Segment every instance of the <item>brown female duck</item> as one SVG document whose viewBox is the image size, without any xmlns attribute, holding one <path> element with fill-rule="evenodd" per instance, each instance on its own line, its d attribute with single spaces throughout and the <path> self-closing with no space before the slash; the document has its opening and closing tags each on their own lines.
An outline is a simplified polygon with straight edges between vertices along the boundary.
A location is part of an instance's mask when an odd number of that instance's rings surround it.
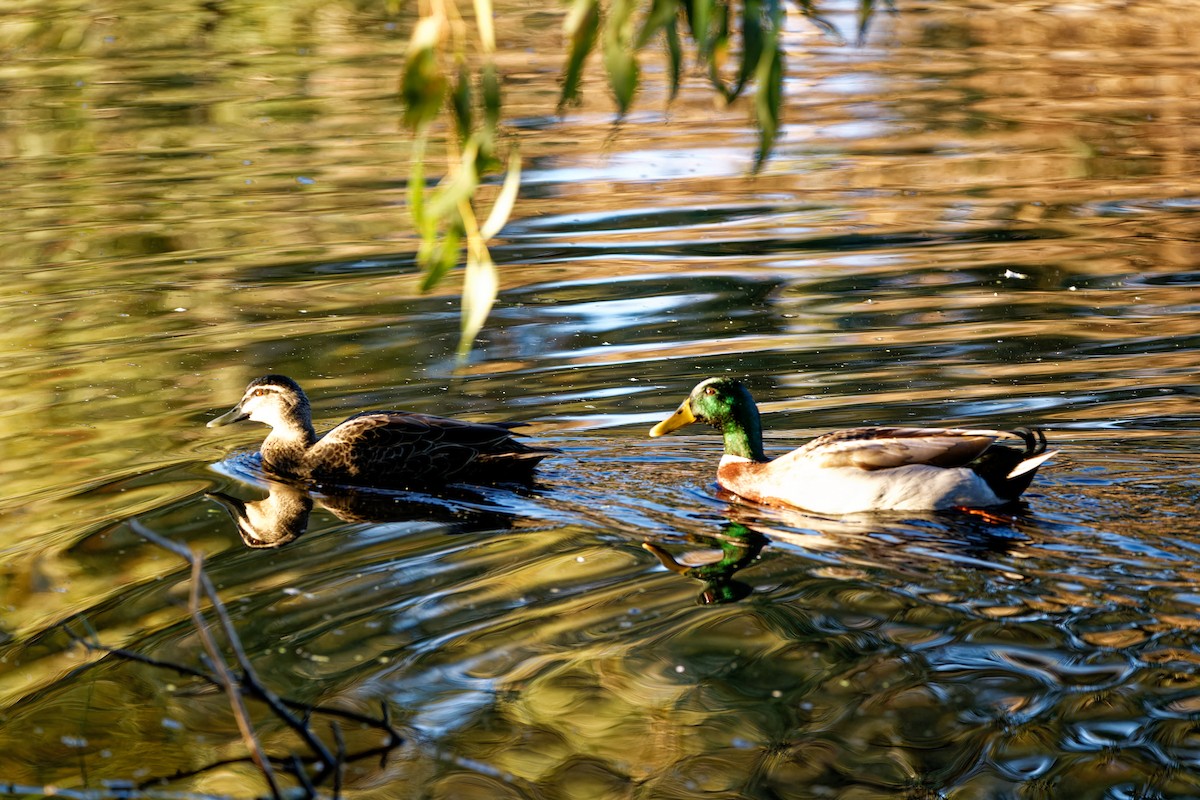
<svg viewBox="0 0 1200 800">
<path fill-rule="evenodd" d="M 319 438 L 312 424 L 310 402 L 296 381 L 281 375 L 268 375 L 251 381 L 237 407 L 208 423 L 209 428 L 249 419 L 272 427 L 260 449 L 264 467 L 275 474 L 306 480 L 363 486 L 425 486 L 457 482 L 527 481 L 537 463 L 556 450 L 528 446 L 515 439 L 511 429 L 522 423 L 476 423 L 423 414 L 394 411 L 368 411 L 352 416 Z"/>
</svg>

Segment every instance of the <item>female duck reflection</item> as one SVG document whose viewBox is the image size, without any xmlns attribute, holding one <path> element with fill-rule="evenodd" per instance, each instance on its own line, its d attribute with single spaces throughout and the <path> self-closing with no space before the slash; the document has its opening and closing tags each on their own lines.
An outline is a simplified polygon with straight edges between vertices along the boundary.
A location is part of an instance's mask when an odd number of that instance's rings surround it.
<svg viewBox="0 0 1200 800">
<path fill-rule="evenodd" d="M 311 512 L 315 506 L 320 506 L 344 522 L 359 523 L 409 521 L 417 519 L 449 523 L 455 532 L 477 530 L 506 530 L 512 527 L 516 514 L 488 504 L 487 497 L 464 490 L 455 491 L 451 497 L 404 492 L 343 489 L 313 493 L 304 487 L 270 480 L 252 479 L 253 484 L 266 487 L 269 494 L 263 499 L 246 501 L 222 492 L 208 492 L 207 496 L 221 505 L 230 514 L 245 545 L 255 549 L 279 547 L 295 540 L 307 529 Z"/>
</svg>

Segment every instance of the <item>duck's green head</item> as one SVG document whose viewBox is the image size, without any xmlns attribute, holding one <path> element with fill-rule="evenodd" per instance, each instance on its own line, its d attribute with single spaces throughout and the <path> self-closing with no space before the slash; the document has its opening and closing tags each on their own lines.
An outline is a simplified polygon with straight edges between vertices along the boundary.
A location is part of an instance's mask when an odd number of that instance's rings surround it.
<svg viewBox="0 0 1200 800">
<path fill-rule="evenodd" d="M 654 426 L 650 431 L 650 437 L 660 436 L 694 422 L 703 422 L 723 432 L 726 454 L 741 456 L 757 461 L 766 461 L 762 451 L 760 418 L 754 400 L 744 385 L 737 379 L 721 377 L 706 380 L 697 385 L 688 397 L 671 416 Z"/>
</svg>

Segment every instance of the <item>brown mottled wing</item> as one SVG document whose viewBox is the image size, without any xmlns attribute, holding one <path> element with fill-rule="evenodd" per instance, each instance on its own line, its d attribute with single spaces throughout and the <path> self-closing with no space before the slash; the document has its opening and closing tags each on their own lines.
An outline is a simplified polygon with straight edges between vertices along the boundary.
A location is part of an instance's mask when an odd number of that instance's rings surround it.
<svg viewBox="0 0 1200 800">
<path fill-rule="evenodd" d="M 998 431 L 950 429 L 898 428 L 858 428 L 838 431 L 821 436 L 783 458 L 802 458 L 822 467 L 856 467 L 867 471 L 917 464 L 945 467 L 964 466 L 978 457 L 999 437 L 1009 435 Z"/>
<path fill-rule="evenodd" d="M 315 447 L 321 454 L 313 453 L 327 474 L 339 473 L 374 481 L 400 481 L 437 482 L 485 472 L 502 479 L 506 464 L 525 462 L 525 471 L 550 451 L 530 448 L 514 439 L 510 430 L 514 423 L 484 424 L 420 414 L 390 411 L 371 411 L 351 417 L 324 436 Z"/>
</svg>

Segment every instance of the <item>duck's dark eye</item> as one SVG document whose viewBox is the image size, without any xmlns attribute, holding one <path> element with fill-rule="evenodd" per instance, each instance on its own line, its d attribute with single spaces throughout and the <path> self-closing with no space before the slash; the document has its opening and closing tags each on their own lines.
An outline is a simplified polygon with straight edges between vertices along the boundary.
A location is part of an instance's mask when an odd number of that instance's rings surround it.
<svg viewBox="0 0 1200 800">
<path fill-rule="evenodd" d="M 709 387 L 705 389 L 705 394 L 710 395 L 716 395 L 716 391 L 713 387 Z"/>
</svg>

